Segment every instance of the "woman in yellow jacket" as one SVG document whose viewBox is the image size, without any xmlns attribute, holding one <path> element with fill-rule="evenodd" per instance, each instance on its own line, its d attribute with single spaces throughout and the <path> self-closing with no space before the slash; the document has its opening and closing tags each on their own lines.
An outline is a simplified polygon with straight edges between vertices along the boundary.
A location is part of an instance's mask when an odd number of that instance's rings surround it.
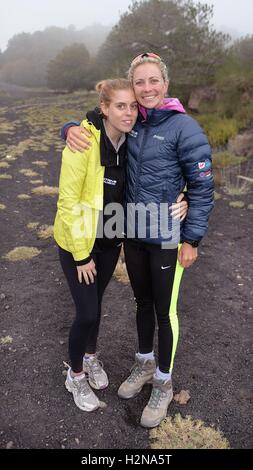
<svg viewBox="0 0 253 470">
<path fill-rule="evenodd" d="M 126 135 L 134 126 L 138 112 L 137 102 L 130 81 L 123 79 L 101 81 L 96 88 L 99 93 L 100 108 L 87 113 L 87 118 L 82 124 L 91 134 L 91 147 L 81 152 L 76 152 L 75 157 L 67 146 L 63 152 L 59 188 L 58 208 L 54 228 L 54 235 L 59 248 L 60 261 L 76 307 L 76 315 L 70 330 L 69 339 L 69 351 L 71 367 L 68 371 L 65 386 L 72 394 L 76 404 L 81 410 L 92 411 L 99 407 L 99 401 L 92 389 L 102 389 L 108 386 L 108 377 L 96 355 L 96 345 L 100 321 L 102 296 L 116 266 L 124 236 L 122 224 L 124 220 L 123 205 L 125 178 L 126 148 L 127 149 Z M 123 231 L 113 229 L 107 210 L 109 203 L 120 209 L 118 222 Z M 181 204 L 184 209 L 179 213 L 182 217 L 186 204 Z M 112 230 L 108 233 L 107 228 Z"/>
<path fill-rule="evenodd" d="M 91 411 L 99 407 L 99 400 L 91 388 L 100 389 L 108 385 L 107 375 L 95 354 L 100 318 L 102 296 L 115 268 L 120 252 L 123 236 L 108 238 L 103 230 L 106 222 L 106 216 L 103 217 L 103 210 L 108 203 L 123 204 L 126 149 L 126 133 L 130 131 L 135 123 L 138 111 L 135 97 L 130 81 L 123 79 L 101 81 L 96 88 L 100 95 L 100 108 L 86 114 L 88 119 L 82 123 L 92 134 L 92 145 L 90 149 L 76 154 L 74 159 L 72 152 L 66 147 L 63 152 L 59 188 L 58 208 L 54 228 L 54 236 L 59 248 L 60 261 L 76 307 L 76 316 L 70 330 L 69 339 L 69 352 L 71 364 L 65 384 L 68 391 L 72 392 L 75 403 L 82 410 Z M 89 373 L 89 383 L 86 379 L 85 372 Z M 102 223 L 102 233 L 97 234 Z"/>
</svg>

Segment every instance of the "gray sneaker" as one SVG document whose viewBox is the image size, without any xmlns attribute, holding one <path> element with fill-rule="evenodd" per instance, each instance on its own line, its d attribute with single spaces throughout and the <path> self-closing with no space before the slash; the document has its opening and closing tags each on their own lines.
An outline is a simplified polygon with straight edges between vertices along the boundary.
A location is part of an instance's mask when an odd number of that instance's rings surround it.
<svg viewBox="0 0 253 470">
<path fill-rule="evenodd" d="M 144 408 L 141 419 L 141 425 L 148 428 L 152 428 L 158 426 L 165 417 L 166 418 L 168 405 L 169 405 L 173 398 L 172 382 L 169 380 L 166 381 L 158 379 L 154 377 L 153 380 L 153 386 L 151 396 L 149 401 L 146 407 Z"/>
<path fill-rule="evenodd" d="M 107 387 L 109 382 L 108 377 L 104 369 L 103 368 L 103 363 L 99 360 L 98 359 L 96 355 L 93 355 L 95 356 L 91 356 L 88 360 L 83 359 L 83 369 L 88 375 L 88 381 L 91 387 L 92 387 L 98 390 L 99 389 L 103 389 Z"/>
<path fill-rule="evenodd" d="M 72 393 L 75 403 L 81 410 L 90 412 L 98 408 L 100 404 L 99 400 L 90 387 L 84 374 L 81 378 L 75 378 L 71 379 L 70 374 L 70 368 L 67 374 L 66 382 L 65 380 L 65 385 L 68 391 Z"/>
<path fill-rule="evenodd" d="M 155 359 L 151 360 L 144 360 L 136 354 L 135 357 L 136 362 L 131 369 L 131 372 L 129 376 L 121 385 L 118 390 L 118 394 L 120 398 L 128 399 L 133 397 L 137 395 L 142 389 L 145 383 L 152 383 L 152 378 L 155 371 L 156 367 Z"/>
</svg>

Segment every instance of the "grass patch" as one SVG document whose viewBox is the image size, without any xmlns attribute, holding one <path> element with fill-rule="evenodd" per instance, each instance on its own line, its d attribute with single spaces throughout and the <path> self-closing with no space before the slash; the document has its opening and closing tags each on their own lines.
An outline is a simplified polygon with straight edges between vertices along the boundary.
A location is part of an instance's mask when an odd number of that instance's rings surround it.
<svg viewBox="0 0 253 470">
<path fill-rule="evenodd" d="M 13 145 L 9 147 L 7 151 L 14 157 L 18 157 L 22 156 L 24 152 L 30 149 L 31 149 L 32 139 L 28 139 L 23 141 L 22 141 L 17 145 Z"/>
<path fill-rule="evenodd" d="M 248 208 L 246 209 L 253 210 L 253 204 L 249 204 L 247 207 Z"/>
<path fill-rule="evenodd" d="M 39 230 L 38 229 L 37 235 L 39 239 L 44 239 L 53 238 L 53 225 L 42 225 Z"/>
<path fill-rule="evenodd" d="M 245 206 L 245 202 L 240 200 L 236 201 L 231 201 L 229 204 L 230 207 L 235 208 L 243 208 Z"/>
<path fill-rule="evenodd" d="M 4 161 L 0 162 L 0 168 L 8 168 L 11 166 L 7 163 L 9 162 L 5 162 Z"/>
<path fill-rule="evenodd" d="M 39 173 L 32 171 L 34 170 L 28 169 L 23 169 L 19 170 L 20 173 L 25 175 L 26 176 L 31 177 L 38 176 L 39 174 Z"/>
<path fill-rule="evenodd" d="M 12 179 L 12 175 L 8 174 L 0 174 L 0 179 Z"/>
<path fill-rule="evenodd" d="M 29 199 L 32 197 L 30 195 L 24 194 L 19 194 L 17 197 L 17 198 L 25 200 L 25 199 Z"/>
<path fill-rule="evenodd" d="M 221 199 L 222 198 L 221 194 L 215 191 L 214 194 L 214 199 L 215 201 Z"/>
<path fill-rule="evenodd" d="M 191 416 L 187 416 L 183 419 L 179 413 L 173 418 L 169 417 L 164 420 L 159 427 L 150 431 L 151 447 L 153 449 L 226 449 L 231 448 L 227 440 L 220 431 L 210 427 L 206 427 L 201 420 L 193 420 Z"/>
<path fill-rule="evenodd" d="M 0 344 L 2 345 L 7 344 L 11 344 L 13 342 L 13 338 L 11 336 L 7 336 L 5 337 L 1 337 L 0 340 Z"/>
<path fill-rule="evenodd" d="M 4 204 L 0 204 L 0 210 L 2 210 L 6 209 L 6 206 Z"/>
<path fill-rule="evenodd" d="M 43 180 L 30 180 L 30 183 L 33 184 L 41 184 L 39 185 L 43 184 Z"/>
<path fill-rule="evenodd" d="M 242 184 L 234 184 L 228 183 L 225 179 L 225 185 L 224 190 L 226 193 L 227 194 L 231 196 L 239 196 L 244 195 L 249 193 L 250 189 L 249 185 L 245 182 Z"/>
<path fill-rule="evenodd" d="M 0 133 L 2 134 L 6 134 L 10 135 L 14 134 L 15 130 L 13 124 L 11 122 L 5 121 L 0 121 Z"/>
<path fill-rule="evenodd" d="M 243 162 L 247 160 L 247 158 L 242 156 L 237 156 L 229 152 L 218 152 L 213 154 L 213 168 L 216 169 L 221 169 L 233 166 L 239 165 Z"/>
<path fill-rule="evenodd" d="M 58 187 L 42 186 L 38 186 L 40 187 L 34 188 L 32 189 L 32 193 L 36 194 L 37 195 L 44 196 L 44 195 L 48 196 L 52 196 L 57 195 L 59 191 Z"/>
<path fill-rule="evenodd" d="M 48 162 L 43 160 L 39 161 L 34 161 L 31 163 L 40 167 L 46 167 L 48 164 Z"/>
<path fill-rule="evenodd" d="M 224 189 L 225 193 L 231 196 L 241 196 L 250 193 L 250 192 L 252 188 L 252 181 L 251 181 L 246 177 L 241 176 L 243 175 L 239 175 L 237 174 L 242 172 L 241 171 L 240 166 L 236 172 L 235 172 L 231 169 L 225 169 L 221 170 L 222 172 L 223 177 Z"/>
<path fill-rule="evenodd" d="M 240 176 L 241 171 L 242 172 L 248 171 L 240 167 L 242 163 L 248 160 L 246 157 L 241 156 L 237 156 L 229 152 L 218 152 L 213 155 L 213 159 L 214 177 L 215 186 L 224 186 L 224 191 L 228 194 L 232 196 L 239 196 L 243 194 L 247 194 L 250 190 L 250 185 L 249 181 L 244 181 L 247 179 Z M 247 162 L 246 166 L 249 164 Z"/>
<path fill-rule="evenodd" d="M 11 155 L 8 155 L 4 158 L 8 161 L 15 161 L 17 158 Z"/>
<path fill-rule="evenodd" d="M 31 222 L 27 224 L 27 228 L 30 229 L 35 229 L 39 226 L 39 222 Z"/>
<path fill-rule="evenodd" d="M 36 256 L 37 256 L 42 252 L 36 248 L 32 247 L 21 246 L 9 251 L 5 256 L 4 254 L 3 258 L 9 261 L 14 261 L 12 262 L 27 260 L 31 259 Z"/>
</svg>

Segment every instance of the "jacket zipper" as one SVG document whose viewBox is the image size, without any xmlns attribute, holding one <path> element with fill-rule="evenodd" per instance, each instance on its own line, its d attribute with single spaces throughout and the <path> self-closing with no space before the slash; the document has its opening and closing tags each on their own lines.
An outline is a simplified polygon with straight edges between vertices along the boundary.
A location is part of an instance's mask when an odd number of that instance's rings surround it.
<svg viewBox="0 0 253 470">
<path fill-rule="evenodd" d="M 146 135 L 147 135 L 149 129 L 147 125 L 144 131 L 142 142 L 139 154 L 139 159 L 138 157 L 137 162 L 138 168 L 137 166 L 136 186 L 134 200 L 135 203 L 137 203 L 137 199 L 139 194 L 139 189 L 140 183 L 139 179 L 141 170 L 141 166 L 142 158 L 144 152 L 143 151 L 146 139 Z"/>
</svg>

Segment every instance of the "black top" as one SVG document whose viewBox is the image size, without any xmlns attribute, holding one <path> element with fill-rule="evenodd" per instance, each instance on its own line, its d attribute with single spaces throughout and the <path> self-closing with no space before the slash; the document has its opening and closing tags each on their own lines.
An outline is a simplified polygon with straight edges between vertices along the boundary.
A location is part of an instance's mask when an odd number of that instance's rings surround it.
<svg viewBox="0 0 253 470">
<path fill-rule="evenodd" d="M 103 211 L 100 211 L 97 231 L 97 235 L 92 252 L 98 252 L 115 247 L 121 243 L 124 237 L 124 236 L 120 229 L 117 234 L 114 234 L 113 238 L 106 236 L 104 232 L 105 224 L 109 225 L 111 232 L 115 232 L 115 222 L 112 226 L 108 221 L 115 216 L 115 211 L 110 211 L 109 215 L 104 214 L 104 211 L 107 205 L 111 203 L 117 203 L 121 205 L 122 222 L 118 227 L 122 226 L 122 231 L 124 227 L 123 205 L 125 186 L 125 174 L 126 154 L 127 144 L 126 139 L 120 144 L 118 149 L 116 150 L 106 133 L 102 116 L 99 109 L 95 107 L 95 110 L 87 113 L 87 118 L 97 129 L 101 131 L 100 146 L 100 153 L 101 165 L 105 166 L 104 181 Z M 78 265 L 85 264 L 89 262 L 92 256 L 90 257 L 75 263 Z"/>
</svg>

